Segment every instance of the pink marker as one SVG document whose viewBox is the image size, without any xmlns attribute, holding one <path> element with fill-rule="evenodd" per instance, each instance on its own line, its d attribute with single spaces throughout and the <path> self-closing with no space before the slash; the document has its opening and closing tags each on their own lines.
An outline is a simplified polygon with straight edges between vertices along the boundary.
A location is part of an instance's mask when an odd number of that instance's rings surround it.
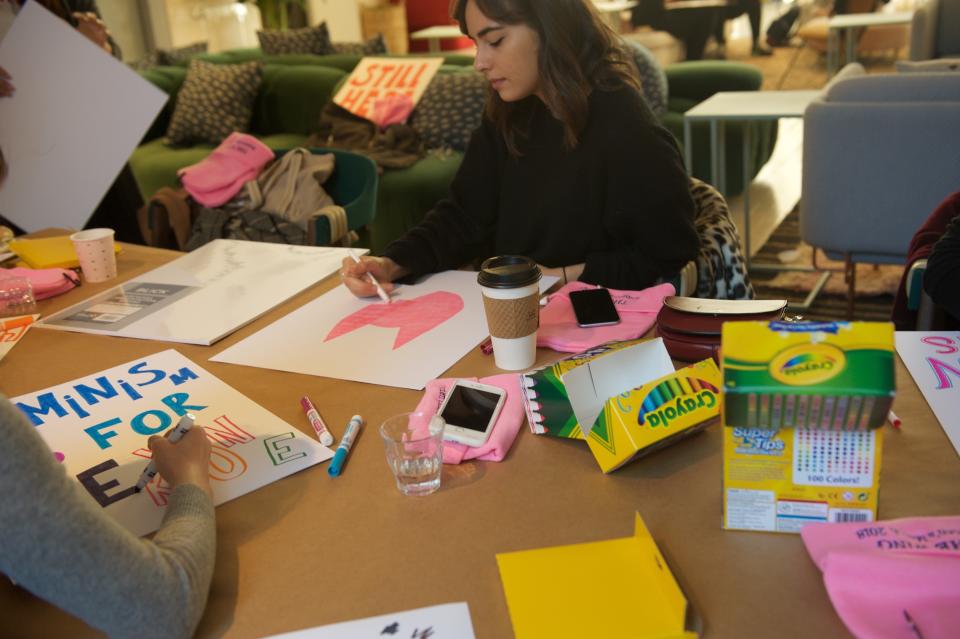
<svg viewBox="0 0 960 639">
<path fill-rule="evenodd" d="M 321 418 L 316 408 L 307 396 L 303 396 L 300 401 L 301 405 L 319 440 L 325 446 L 331 446 L 334 442 L 334 438 L 329 430 Z"/>
</svg>

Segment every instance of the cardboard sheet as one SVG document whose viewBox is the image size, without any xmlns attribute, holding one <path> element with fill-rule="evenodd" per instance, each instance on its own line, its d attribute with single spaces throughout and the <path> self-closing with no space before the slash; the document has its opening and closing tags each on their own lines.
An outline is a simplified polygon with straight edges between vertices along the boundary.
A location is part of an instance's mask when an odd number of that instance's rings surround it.
<svg viewBox="0 0 960 639">
<path fill-rule="evenodd" d="M 333 99 L 336 104 L 361 117 L 371 119 L 373 108 L 377 100 L 394 95 L 408 96 L 415 106 L 443 62 L 443 57 L 421 57 L 417 56 L 394 58 L 376 56 L 362 58 Z"/>
<path fill-rule="evenodd" d="M 76 477 L 89 494 L 110 516 L 137 535 L 153 532 L 160 526 L 170 489 L 159 474 L 139 494 L 133 488 L 152 457 L 146 442 L 152 434 L 162 434 L 174 426 L 181 415 L 190 412 L 198 418 L 194 427 L 203 427 L 212 445 L 211 473 L 215 506 L 332 457 L 333 452 L 289 425 L 174 350 L 168 350 L 58 385 L 11 399 L 24 412 L 64 466 L 68 476 Z"/>
<path fill-rule="evenodd" d="M 0 213 L 29 232 L 49 227 L 82 228 L 167 100 L 168 95 L 35 2 L 27 2 L 0 44 L 0 64 L 11 76 L 16 91 L 12 97 L 0 99 L 0 141 L 10 172 L 0 192 Z"/>
</svg>

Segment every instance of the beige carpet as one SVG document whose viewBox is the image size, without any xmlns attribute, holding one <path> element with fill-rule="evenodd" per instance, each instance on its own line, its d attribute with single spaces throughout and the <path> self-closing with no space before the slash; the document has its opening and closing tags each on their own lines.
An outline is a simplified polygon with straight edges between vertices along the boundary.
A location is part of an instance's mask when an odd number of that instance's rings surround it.
<svg viewBox="0 0 960 639">
<path fill-rule="evenodd" d="M 892 295 L 896 292 L 903 270 L 902 266 L 859 264 L 857 268 L 856 279 L 856 292 L 858 296 L 871 296 Z M 817 273 L 785 272 L 763 282 L 763 288 L 808 292 L 814 286 L 819 276 Z M 797 248 L 781 251 L 777 256 L 781 264 L 803 266 L 812 265 L 812 247 L 802 242 Z M 847 287 L 840 272 L 829 279 L 822 292 L 831 295 L 846 295 Z M 817 268 L 834 270 L 843 268 L 843 262 L 828 260 L 821 252 L 818 256 Z"/>
</svg>

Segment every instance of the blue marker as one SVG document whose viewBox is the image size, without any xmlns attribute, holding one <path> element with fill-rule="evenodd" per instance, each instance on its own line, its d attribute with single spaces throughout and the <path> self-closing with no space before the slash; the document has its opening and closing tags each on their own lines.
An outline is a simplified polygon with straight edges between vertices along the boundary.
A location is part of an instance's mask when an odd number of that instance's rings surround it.
<svg viewBox="0 0 960 639">
<path fill-rule="evenodd" d="M 336 477 L 341 474 L 342 468 L 348 454 L 358 434 L 363 421 L 362 417 L 354 414 L 349 423 L 328 469 L 328 474 L 332 477 Z"/>
</svg>

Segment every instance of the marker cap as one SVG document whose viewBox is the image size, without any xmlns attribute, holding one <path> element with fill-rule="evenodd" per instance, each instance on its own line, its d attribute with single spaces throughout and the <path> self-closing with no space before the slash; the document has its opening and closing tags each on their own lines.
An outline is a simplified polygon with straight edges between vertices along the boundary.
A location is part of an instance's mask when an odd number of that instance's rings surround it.
<svg viewBox="0 0 960 639">
<path fill-rule="evenodd" d="M 344 461 L 347 455 L 347 451 L 343 448 L 338 448 L 328 468 L 328 475 L 332 477 L 336 477 L 340 475 Z"/>
</svg>

